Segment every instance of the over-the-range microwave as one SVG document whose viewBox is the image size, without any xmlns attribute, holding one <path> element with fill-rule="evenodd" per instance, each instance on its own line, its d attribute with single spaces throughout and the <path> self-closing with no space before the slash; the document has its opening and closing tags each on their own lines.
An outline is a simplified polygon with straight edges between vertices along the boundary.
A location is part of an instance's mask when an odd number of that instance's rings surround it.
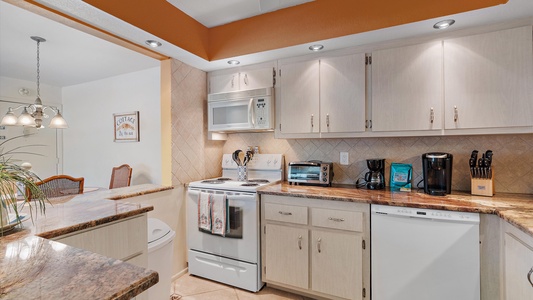
<svg viewBox="0 0 533 300">
<path fill-rule="evenodd" d="M 208 96 L 208 131 L 215 132 L 259 131 L 270 131 L 274 129 L 274 99 L 273 87 L 233 92 L 210 94 Z"/>
</svg>

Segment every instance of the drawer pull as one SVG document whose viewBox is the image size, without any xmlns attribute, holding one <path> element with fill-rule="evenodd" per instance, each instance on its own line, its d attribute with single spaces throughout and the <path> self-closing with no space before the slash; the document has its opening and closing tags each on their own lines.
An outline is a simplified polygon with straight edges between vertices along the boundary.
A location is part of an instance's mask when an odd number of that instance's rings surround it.
<svg viewBox="0 0 533 300">
<path fill-rule="evenodd" d="M 298 246 L 301 251 L 302 248 L 302 238 L 301 234 L 298 238 Z"/>
<path fill-rule="evenodd" d="M 533 274 L 533 266 L 528 273 L 527 276 L 527 278 L 532 287 L 533 287 L 533 283 L 531 279 L 531 275 Z"/>
<path fill-rule="evenodd" d="M 329 217 L 328 220 L 338 222 L 342 222 L 346 220 L 343 218 L 339 218 Z"/>
<path fill-rule="evenodd" d="M 287 212 L 279 211 L 279 214 L 284 215 L 292 215 L 292 213 L 291 212 Z"/>
<path fill-rule="evenodd" d="M 321 253 L 321 238 L 318 238 L 317 241 L 317 249 L 318 253 Z"/>
</svg>

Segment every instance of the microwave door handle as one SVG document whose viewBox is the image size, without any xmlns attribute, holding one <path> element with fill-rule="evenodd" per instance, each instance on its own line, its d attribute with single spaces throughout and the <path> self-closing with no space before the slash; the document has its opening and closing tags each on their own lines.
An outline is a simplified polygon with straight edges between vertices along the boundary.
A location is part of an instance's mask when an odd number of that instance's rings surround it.
<svg viewBox="0 0 533 300">
<path fill-rule="evenodd" d="M 248 104 L 248 109 L 249 119 L 251 118 L 251 122 L 249 120 L 249 124 L 250 122 L 255 129 L 255 111 L 253 107 L 253 98 L 250 98 L 249 105 Z"/>
</svg>

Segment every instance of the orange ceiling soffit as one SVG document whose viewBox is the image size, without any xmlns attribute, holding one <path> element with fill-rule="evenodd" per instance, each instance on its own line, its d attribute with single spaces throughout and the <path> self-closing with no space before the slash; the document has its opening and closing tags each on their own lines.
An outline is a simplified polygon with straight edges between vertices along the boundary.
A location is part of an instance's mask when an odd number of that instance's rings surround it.
<svg viewBox="0 0 533 300">
<path fill-rule="evenodd" d="M 108 41 L 153 58 L 159 60 L 163 60 L 168 59 L 168 57 L 145 47 L 140 46 L 125 39 L 121 38 L 94 26 L 57 11 L 31 0 L 1 0 L 44 17 L 62 24 L 69 27 L 73 28 L 100 38 L 104 40 Z"/>
<path fill-rule="evenodd" d="M 365 1 L 343 0 L 319 0 L 211 28 L 207 28 L 169 3 L 165 0 L 84 0 L 89 4 L 150 33 L 185 50 L 210 61 L 276 49 L 375 30 L 489 7 L 507 3 L 507 0 L 449 0 L 445 1 L 409 0 L 379 0 Z"/>
<path fill-rule="evenodd" d="M 177 9 L 171 4 L 164 0 L 138 0 L 134 1 L 128 0 L 85 0 L 85 2 L 120 19 L 156 36 L 204 59 L 209 60 L 208 49 L 208 28 L 181 11 Z"/>
<path fill-rule="evenodd" d="M 211 28 L 209 34 L 209 47 L 210 59 L 215 60 L 286 47 L 370 31 L 468 11 L 506 3 L 506 0 L 449 0 L 445 1 L 407 0 L 401 1 L 389 0 L 356 1 L 350 0 L 317 0 L 301 5 Z"/>
</svg>

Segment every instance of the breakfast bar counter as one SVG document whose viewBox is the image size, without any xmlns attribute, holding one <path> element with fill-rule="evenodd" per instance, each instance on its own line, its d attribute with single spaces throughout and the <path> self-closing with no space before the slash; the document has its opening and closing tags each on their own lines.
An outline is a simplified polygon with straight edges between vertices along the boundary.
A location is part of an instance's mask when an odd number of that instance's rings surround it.
<svg viewBox="0 0 533 300">
<path fill-rule="evenodd" d="M 166 190 L 172 188 L 149 184 L 124 188 L 98 191 L 77 195 L 50 199 L 46 206 L 46 211 L 43 215 L 33 207 L 33 216 L 12 230 L 0 236 L 0 299 L 131 299 L 158 282 L 158 274 L 153 271 L 88 251 L 68 246 L 62 243 L 49 240 L 59 236 L 143 214 L 153 210 L 152 206 L 128 203 L 127 198 Z M 27 203 L 21 213 L 29 216 Z"/>
<path fill-rule="evenodd" d="M 495 214 L 512 224 L 529 235 L 533 236 L 533 195 L 519 194 L 498 193 L 492 197 L 478 196 L 463 192 L 454 192 L 445 196 L 434 196 L 415 191 L 407 192 L 384 190 L 357 189 L 350 185 L 335 185 L 331 187 L 292 185 L 287 182 L 265 186 L 258 190 L 259 194 L 321 199 L 326 200 L 355 202 L 375 204 L 456 211 L 471 212 L 489 214 Z"/>
</svg>

